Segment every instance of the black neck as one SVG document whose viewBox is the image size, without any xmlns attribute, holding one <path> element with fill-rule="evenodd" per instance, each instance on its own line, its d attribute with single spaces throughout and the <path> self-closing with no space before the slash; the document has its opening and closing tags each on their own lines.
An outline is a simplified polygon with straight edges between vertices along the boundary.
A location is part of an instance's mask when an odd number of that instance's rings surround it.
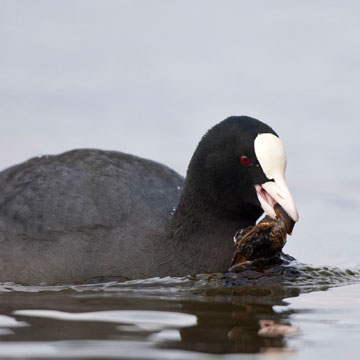
<svg viewBox="0 0 360 360">
<path fill-rule="evenodd" d="M 158 245 L 154 251 L 162 252 L 164 261 L 161 267 L 161 273 L 174 276 L 179 275 L 185 275 L 177 272 L 177 269 L 187 268 L 189 274 L 193 274 L 203 272 L 226 271 L 230 263 L 234 249 L 233 237 L 238 229 L 246 227 L 255 224 L 256 220 L 262 213 L 258 209 L 247 214 L 231 213 L 221 212 L 212 202 L 210 198 L 197 189 L 194 189 L 189 182 L 186 182 L 177 208 L 175 213 L 172 217 L 167 228 L 166 234 L 159 237 Z"/>
</svg>

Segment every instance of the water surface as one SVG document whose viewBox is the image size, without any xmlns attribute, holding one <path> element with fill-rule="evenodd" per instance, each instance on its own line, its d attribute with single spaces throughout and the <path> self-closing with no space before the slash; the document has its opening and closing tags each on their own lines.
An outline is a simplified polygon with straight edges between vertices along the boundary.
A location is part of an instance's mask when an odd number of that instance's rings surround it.
<svg viewBox="0 0 360 360">
<path fill-rule="evenodd" d="M 339 269 L 335 267 L 312 267 L 292 261 L 288 264 L 269 267 L 265 270 L 250 269 L 240 274 L 206 274 L 177 278 L 169 278 L 53 286 L 24 286 L 8 283 L 0 286 L 0 357 L 41 358 L 112 358 L 135 359 L 207 359 L 223 357 L 232 359 L 258 357 L 262 354 L 279 354 L 294 355 L 305 351 L 308 356 L 319 356 L 319 352 L 327 352 L 335 337 L 342 336 L 350 343 L 360 327 L 355 319 L 360 313 L 360 303 L 352 298 L 360 289 L 360 271 Z M 265 320 L 270 320 L 277 324 L 284 324 L 296 332 L 289 334 L 278 333 L 262 334 L 260 323 Z M 342 302 L 333 301 L 341 296 Z"/>
</svg>

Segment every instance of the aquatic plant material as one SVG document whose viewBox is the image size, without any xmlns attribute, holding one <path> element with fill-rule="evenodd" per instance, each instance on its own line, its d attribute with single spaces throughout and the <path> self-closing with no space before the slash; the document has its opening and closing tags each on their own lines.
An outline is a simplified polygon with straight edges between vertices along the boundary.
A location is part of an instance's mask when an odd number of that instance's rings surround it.
<svg viewBox="0 0 360 360">
<path fill-rule="evenodd" d="M 234 272 L 242 270 L 242 266 L 245 262 L 265 258 L 270 258 L 280 254 L 286 242 L 286 238 L 287 234 L 291 234 L 295 223 L 278 203 L 273 207 L 277 217 L 276 219 L 266 216 L 255 226 L 248 227 L 237 232 L 234 238 L 236 249 L 232 259 L 229 271 Z"/>
</svg>

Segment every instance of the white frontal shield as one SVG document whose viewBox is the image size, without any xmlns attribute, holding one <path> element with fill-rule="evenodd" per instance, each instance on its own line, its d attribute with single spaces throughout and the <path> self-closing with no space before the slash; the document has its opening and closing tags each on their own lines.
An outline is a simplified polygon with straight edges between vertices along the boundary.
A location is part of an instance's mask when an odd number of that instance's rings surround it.
<svg viewBox="0 0 360 360">
<path fill-rule="evenodd" d="M 255 185 L 256 190 L 259 201 L 264 211 L 273 218 L 277 218 L 273 206 L 278 202 L 282 207 L 295 222 L 299 220 L 299 218 L 295 203 L 287 186 L 285 181 L 286 159 L 286 154 L 284 146 L 281 140 L 273 134 L 269 133 L 258 134 L 255 140 L 254 145 L 255 153 L 261 167 L 265 175 L 270 180 L 262 184 Z"/>
</svg>

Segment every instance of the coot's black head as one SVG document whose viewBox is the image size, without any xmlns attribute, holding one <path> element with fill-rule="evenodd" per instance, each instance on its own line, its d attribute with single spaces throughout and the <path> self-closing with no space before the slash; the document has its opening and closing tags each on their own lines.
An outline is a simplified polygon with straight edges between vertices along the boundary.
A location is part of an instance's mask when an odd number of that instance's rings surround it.
<svg viewBox="0 0 360 360">
<path fill-rule="evenodd" d="M 285 151 L 281 141 L 273 129 L 267 125 L 255 119 L 244 116 L 232 116 L 219 123 L 208 131 L 201 140 L 195 152 L 189 165 L 185 187 L 191 192 L 195 201 L 201 202 L 204 211 L 216 212 L 218 216 L 222 216 L 234 218 L 247 216 L 252 219 L 259 217 L 263 211 L 267 212 L 270 216 L 275 217 L 273 205 L 278 202 L 294 220 L 298 220 L 296 208 L 284 179 L 285 174 L 286 158 Z"/>
</svg>

